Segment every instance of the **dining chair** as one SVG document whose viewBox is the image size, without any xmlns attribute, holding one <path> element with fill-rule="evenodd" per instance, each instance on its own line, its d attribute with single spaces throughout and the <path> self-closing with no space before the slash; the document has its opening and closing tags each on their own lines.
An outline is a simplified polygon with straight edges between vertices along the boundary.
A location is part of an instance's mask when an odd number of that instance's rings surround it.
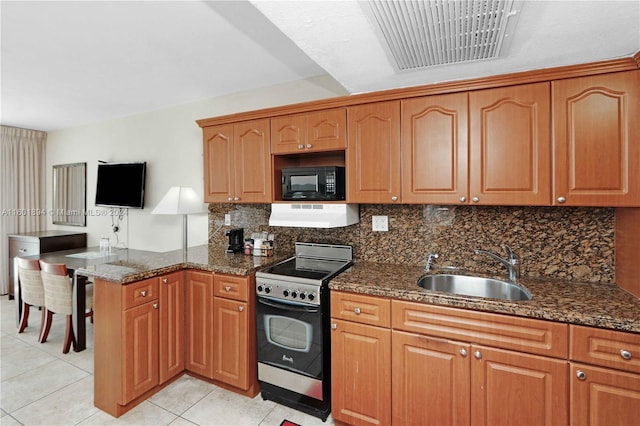
<svg viewBox="0 0 640 426">
<path fill-rule="evenodd" d="M 40 261 L 41 275 L 44 288 L 44 303 L 46 310 L 46 316 L 43 336 L 41 343 L 45 342 L 48 336 L 53 318 L 54 313 L 66 315 L 66 327 L 65 338 L 63 346 L 63 353 L 68 353 L 72 342 L 75 346 L 75 337 L 73 331 L 72 321 L 73 305 L 73 284 L 72 279 L 69 275 L 65 264 Z M 86 310 L 85 317 L 93 317 L 93 285 L 87 285 L 86 290 Z"/>
<path fill-rule="evenodd" d="M 22 333 L 28 325 L 28 320 L 31 306 L 40 308 L 42 312 L 40 330 L 37 341 L 41 341 L 45 325 L 46 315 L 44 289 L 41 274 L 39 261 L 37 259 L 33 260 L 20 258 L 17 258 L 18 268 L 18 273 L 20 284 L 20 291 L 22 302 L 22 306 L 20 319 L 18 333 Z"/>
</svg>

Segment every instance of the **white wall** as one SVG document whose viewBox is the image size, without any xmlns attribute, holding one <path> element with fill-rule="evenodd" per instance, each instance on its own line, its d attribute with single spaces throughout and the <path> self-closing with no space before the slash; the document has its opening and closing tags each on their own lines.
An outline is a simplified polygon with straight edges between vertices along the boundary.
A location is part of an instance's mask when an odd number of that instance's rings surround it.
<svg viewBox="0 0 640 426">
<path fill-rule="evenodd" d="M 94 207 L 98 161 L 116 162 L 147 161 L 145 208 L 141 210 L 129 209 L 127 215 L 120 224 L 120 230 L 117 234 L 120 244 L 130 248 L 162 252 L 182 248 L 182 217 L 176 216 L 153 215 L 149 214 L 171 186 L 192 186 L 201 197 L 203 188 L 202 132 L 194 120 L 245 111 L 339 96 L 346 94 L 343 88 L 327 75 L 309 79 L 207 100 L 164 110 L 150 112 L 111 121 L 51 132 L 47 140 L 47 209 L 52 208 L 52 166 L 58 164 L 87 162 L 87 209 L 89 213 L 86 227 L 53 225 L 51 217 L 47 218 L 47 229 L 55 229 L 88 232 L 88 246 L 98 246 L 100 236 L 109 236 L 113 245 L 116 241 L 116 235 L 112 231 L 112 217 L 91 214 L 98 211 L 105 213 L 107 209 Z M 206 215 L 189 215 L 188 245 L 193 246 L 207 243 L 208 224 Z"/>
</svg>

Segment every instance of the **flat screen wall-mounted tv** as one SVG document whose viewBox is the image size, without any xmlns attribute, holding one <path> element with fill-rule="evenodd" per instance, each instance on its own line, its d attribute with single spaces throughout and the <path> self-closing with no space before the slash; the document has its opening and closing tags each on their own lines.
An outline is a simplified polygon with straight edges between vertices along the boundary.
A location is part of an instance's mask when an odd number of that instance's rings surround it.
<svg viewBox="0 0 640 426">
<path fill-rule="evenodd" d="M 96 206 L 127 208 L 144 208 L 145 177 L 146 173 L 146 162 L 131 162 L 127 163 L 98 163 L 96 196 L 95 203 Z"/>
</svg>

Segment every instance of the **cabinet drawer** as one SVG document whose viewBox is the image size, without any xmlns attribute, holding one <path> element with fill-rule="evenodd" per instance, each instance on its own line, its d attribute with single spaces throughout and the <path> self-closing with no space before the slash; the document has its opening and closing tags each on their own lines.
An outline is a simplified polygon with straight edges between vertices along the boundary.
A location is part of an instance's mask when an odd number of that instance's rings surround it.
<svg viewBox="0 0 640 426">
<path fill-rule="evenodd" d="M 248 301 L 248 281 L 247 277 L 241 276 L 222 275 L 214 274 L 214 296 L 243 301 Z M 255 289 L 251 288 L 252 292 Z"/>
<path fill-rule="evenodd" d="M 473 343 L 477 343 L 499 348 L 508 349 L 529 353 L 562 358 L 566 358 L 568 353 L 568 325 L 560 323 L 496 314 L 485 313 L 395 300 L 392 303 L 392 328 L 401 330 Z"/>
<path fill-rule="evenodd" d="M 32 242 L 18 241 L 10 238 L 9 243 L 9 257 L 17 257 L 33 255 L 40 254 L 40 244 L 36 241 Z"/>
<path fill-rule="evenodd" d="M 624 370 L 631 372 L 640 373 L 640 334 L 628 333 L 582 326 L 570 325 L 570 359 L 587 363 Z"/>
<path fill-rule="evenodd" d="M 390 300 L 386 299 L 349 293 L 333 292 L 331 295 L 331 317 L 353 321 L 360 323 L 374 325 L 384 327 L 390 327 L 390 317 L 391 311 Z"/>
<path fill-rule="evenodd" d="M 159 278 L 152 278 L 127 285 L 125 285 L 122 293 L 123 299 L 123 310 L 125 310 L 148 302 L 159 298 Z"/>
</svg>

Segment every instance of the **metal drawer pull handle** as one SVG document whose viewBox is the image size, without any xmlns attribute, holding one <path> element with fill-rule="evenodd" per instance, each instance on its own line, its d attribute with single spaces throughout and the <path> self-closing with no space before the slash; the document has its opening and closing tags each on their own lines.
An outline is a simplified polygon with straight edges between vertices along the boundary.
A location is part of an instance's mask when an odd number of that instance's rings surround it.
<svg viewBox="0 0 640 426">
<path fill-rule="evenodd" d="M 461 356 L 466 357 L 467 355 L 467 350 L 463 348 L 459 350 L 459 352 Z"/>
<path fill-rule="evenodd" d="M 566 202 L 566 198 L 562 196 L 561 196 L 557 198 L 557 201 L 560 203 L 564 203 Z"/>
<path fill-rule="evenodd" d="M 332 323 L 331 325 L 331 329 L 337 329 L 337 325 L 336 323 Z"/>
<path fill-rule="evenodd" d="M 632 356 L 631 352 L 623 349 L 619 351 L 622 358 L 626 360 L 630 360 L 632 357 Z"/>
<path fill-rule="evenodd" d="M 230 292 L 231 288 L 230 286 L 225 286 L 224 288 L 226 292 Z"/>
<path fill-rule="evenodd" d="M 164 284 L 167 284 L 168 282 L 168 278 L 163 278 L 163 280 L 162 280 Z"/>
<path fill-rule="evenodd" d="M 480 351 L 478 350 L 474 352 L 474 357 L 479 360 L 482 358 L 482 355 Z"/>
<path fill-rule="evenodd" d="M 358 307 L 357 306 L 354 310 L 354 313 L 358 315 L 361 314 L 361 309 Z"/>
<path fill-rule="evenodd" d="M 159 306 L 158 303 L 154 303 L 153 306 L 154 309 L 158 309 Z"/>
<path fill-rule="evenodd" d="M 147 291 L 146 290 L 142 290 L 141 292 L 140 290 L 140 294 L 142 297 L 146 297 L 147 293 Z"/>
<path fill-rule="evenodd" d="M 586 373 L 580 370 L 578 370 L 576 374 L 577 378 L 580 380 L 585 380 L 586 378 Z"/>
<path fill-rule="evenodd" d="M 242 312 L 244 311 L 244 306 L 239 306 L 238 309 L 241 313 Z"/>
</svg>

